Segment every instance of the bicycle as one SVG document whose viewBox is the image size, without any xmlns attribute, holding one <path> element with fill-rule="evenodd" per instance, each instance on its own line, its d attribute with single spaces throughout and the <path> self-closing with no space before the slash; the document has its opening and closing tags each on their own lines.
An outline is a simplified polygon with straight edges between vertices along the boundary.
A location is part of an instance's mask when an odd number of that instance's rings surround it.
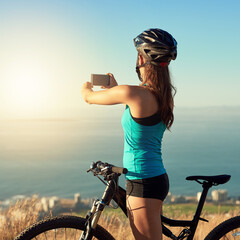
<svg viewBox="0 0 240 240">
<path fill-rule="evenodd" d="M 99 161 L 92 164 L 86 172 L 92 172 L 94 176 L 97 176 L 106 186 L 106 187 L 101 199 L 97 199 L 93 202 L 91 210 L 87 214 L 85 218 L 74 216 L 59 216 L 40 221 L 31 226 L 17 236 L 14 240 L 47 239 L 71 239 L 88 240 L 92 239 L 107 240 L 114 240 L 115 238 L 106 230 L 99 225 L 98 226 L 98 221 L 104 208 L 109 205 L 111 200 L 115 201 L 127 217 L 126 200 L 126 191 L 118 185 L 119 175 L 127 173 L 127 169 L 121 168 Z M 186 180 L 196 181 L 198 183 L 202 185 L 203 189 L 195 214 L 192 220 L 176 220 L 161 216 L 162 224 L 162 231 L 164 235 L 173 240 L 180 240 L 184 239 L 189 240 L 193 239 L 199 221 L 203 221 L 208 222 L 208 220 L 200 217 L 208 191 L 211 187 L 228 182 L 232 176 L 229 175 L 219 175 L 215 176 L 191 176 L 186 178 Z M 205 240 L 234 239 L 240 239 L 240 216 L 236 216 L 225 221 L 216 227 L 206 236 Z M 176 236 L 164 225 L 168 225 L 174 227 L 185 227 L 178 236 Z"/>
</svg>

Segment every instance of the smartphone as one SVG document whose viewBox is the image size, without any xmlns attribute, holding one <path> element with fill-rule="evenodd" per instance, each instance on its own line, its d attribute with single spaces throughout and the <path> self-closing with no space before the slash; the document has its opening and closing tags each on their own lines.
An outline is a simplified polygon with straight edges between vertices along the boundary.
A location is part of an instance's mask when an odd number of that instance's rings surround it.
<svg viewBox="0 0 240 240">
<path fill-rule="evenodd" d="M 109 75 L 97 74 L 91 74 L 91 83 L 95 86 L 109 86 L 110 84 L 110 77 Z"/>
</svg>

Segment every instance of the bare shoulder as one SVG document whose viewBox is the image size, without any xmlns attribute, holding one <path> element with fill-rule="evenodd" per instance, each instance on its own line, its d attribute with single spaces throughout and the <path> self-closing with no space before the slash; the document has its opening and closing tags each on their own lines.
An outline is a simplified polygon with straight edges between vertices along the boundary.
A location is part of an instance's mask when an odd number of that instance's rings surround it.
<svg viewBox="0 0 240 240">
<path fill-rule="evenodd" d="M 151 98 L 153 95 L 151 91 L 145 87 L 141 86 L 129 86 L 130 90 L 128 91 L 131 91 L 132 94 L 137 96 L 141 98 Z"/>
<path fill-rule="evenodd" d="M 130 105 L 134 105 L 139 104 L 147 100 L 148 101 L 152 98 L 152 94 L 147 88 L 139 86 L 133 85 L 119 85 L 112 88 L 111 89 L 112 94 L 110 94 L 120 98 L 121 97 L 126 104 Z"/>
<path fill-rule="evenodd" d="M 143 117 L 147 117 L 152 115 L 157 112 L 158 108 L 158 104 L 157 100 L 155 96 L 148 88 L 141 86 L 128 86 L 128 91 L 129 91 L 131 95 L 132 96 L 128 98 L 128 102 L 127 103 L 129 106 L 130 107 L 132 116 L 140 118 Z"/>
<path fill-rule="evenodd" d="M 129 95 L 133 95 L 146 94 L 149 92 L 146 88 L 140 86 L 132 85 L 120 85 L 115 87 L 119 89 L 118 90 L 124 91 L 125 92 L 129 94 Z"/>
<path fill-rule="evenodd" d="M 125 85 L 119 85 L 114 87 L 111 89 L 115 92 L 121 93 L 127 96 L 133 96 L 139 94 L 139 86 Z"/>
</svg>

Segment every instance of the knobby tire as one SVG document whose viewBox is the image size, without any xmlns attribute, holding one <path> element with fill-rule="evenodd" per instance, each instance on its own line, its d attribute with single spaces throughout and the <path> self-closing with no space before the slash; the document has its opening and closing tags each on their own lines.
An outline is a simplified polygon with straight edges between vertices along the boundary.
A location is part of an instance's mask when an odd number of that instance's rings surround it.
<svg viewBox="0 0 240 240">
<path fill-rule="evenodd" d="M 236 216 L 236 217 L 231 218 L 223 222 L 215 228 L 209 233 L 205 239 L 206 240 L 240 240 L 240 216 Z"/>
<path fill-rule="evenodd" d="M 14 240 L 29 240 L 33 239 L 42 240 L 42 239 L 47 240 L 53 239 L 57 240 L 62 239 L 78 239 L 82 232 L 85 228 L 86 219 L 80 217 L 74 216 L 58 216 L 60 217 L 55 217 L 40 221 L 36 223 L 29 227 L 17 236 Z M 93 232 L 93 239 L 104 240 L 115 240 L 112 235 L 99 225 L 98 224 L 96 228 Z"/>
</svg>

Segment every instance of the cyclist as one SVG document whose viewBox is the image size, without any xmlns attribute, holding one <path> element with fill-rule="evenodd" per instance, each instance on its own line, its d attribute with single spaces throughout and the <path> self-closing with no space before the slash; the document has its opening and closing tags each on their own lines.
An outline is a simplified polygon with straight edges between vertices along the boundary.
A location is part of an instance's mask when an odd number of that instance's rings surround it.
<svg viewBox="0 0 240 240">
<path fill-rule="evenodd" d="M 91 83 L 87 81 L 82 87 L 82 96 L 87 103 L 105 105 L 122 104 L 126 105 L 122 118 L 122 122 L 125 138 L 123 160 L 123 166 L 129 170 L 126 175 L 127 183 L 127 205 L 131 228 L 135 239 L 140 240 L 162 240 L 161 227 L 161 221 L 159 216 L 162 211 L 162 204 L 169 190 L 169 183 L 167 174 L 162 162 L 161 145 L 163 135 L 165 130 L 170 128 L 174 120 L 173 109 L 174 105 L 173 98 L 175 90 L 171 82 L 168 66 L 171 60 L 175 60 L 177 55 L 177 41 L 167 32 L 160 29 L 148 29 L 140 34 L 133 40 L 138 53 L 136 68 L 141 84 L 138 86 L 122 85 L 118 85 L 113 75 L 109 73 L 110 77 L 110 86 L 103 91 L 93 91 Z"/>
</svg>

